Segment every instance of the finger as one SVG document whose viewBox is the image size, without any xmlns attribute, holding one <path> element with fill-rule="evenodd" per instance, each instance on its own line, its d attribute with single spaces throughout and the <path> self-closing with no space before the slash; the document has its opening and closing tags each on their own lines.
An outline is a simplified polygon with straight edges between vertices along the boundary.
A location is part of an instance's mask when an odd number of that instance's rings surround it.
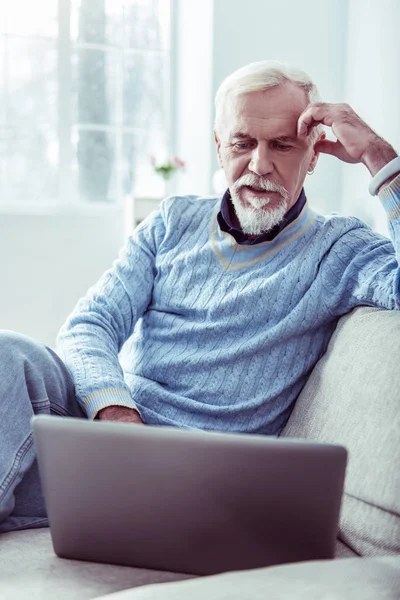
<svg viewBox="0 0 400 600">
<path fill-rule="evenodd" d="M 316 152 L 328 154 L 336 156 L 338 156 L 338 141 L 334 142 L 329 140 L 319 140 L 314 146 L 314 151 Z"/>
<path fill-rule="evenodd" d="M 311 130 L 313 126 L 319 124 L 319 117 L 322 116 L 321 104 L 310 104 L 303 112 L 298 119 L 297 130 L 299 137 L 303 136 L 307 136 Z"/>
<path fill-rule="evenodd" d="M 321 124 L 321 122 L 317 120 L 312 119 L 308 121 L 307 125 L 303 125 L 302 128 L 301 132 L 297 134 L 300 137 L 308 137 L 311 133 L 313 129 Z"/>
<path fill-rule="evenodd" d="M 331 104 L 323 103 L 316 104 L 310 104 L 300 116 L 298 120 L 297 131 L 299 137 L 306 137 L 311 132 L 313 128 L 322 123 L 323 124 L 331 126 L 333 121 Z"/>
</svg>

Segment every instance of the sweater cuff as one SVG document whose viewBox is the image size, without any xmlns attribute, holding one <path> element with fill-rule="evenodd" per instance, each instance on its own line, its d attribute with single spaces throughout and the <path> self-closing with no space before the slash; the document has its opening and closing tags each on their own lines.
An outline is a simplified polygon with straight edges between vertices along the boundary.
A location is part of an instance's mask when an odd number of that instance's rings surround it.
<svg viewBox="0 0 400 600">
<path fill-rule="evenodd" d="M 140 412 L 136 406 L 131 396 L 130 392 L 125 389 L 111 388 L 106 388 L 95 391 L 85 398 L 83 400 L 83 407 L 89 419 L 94 420 L 98 412 L 102 409 L 111 406 L 121 406 L 131 408 L 135 410 L 140 414 Z"/>
<path fill-rule="evenodd" d="M 388 220 L 393 221 L 400 219 L 400 173 L 393 180 L 380 191 L 379 197 L 386 212 L 387 212 Z"/>
</svg>

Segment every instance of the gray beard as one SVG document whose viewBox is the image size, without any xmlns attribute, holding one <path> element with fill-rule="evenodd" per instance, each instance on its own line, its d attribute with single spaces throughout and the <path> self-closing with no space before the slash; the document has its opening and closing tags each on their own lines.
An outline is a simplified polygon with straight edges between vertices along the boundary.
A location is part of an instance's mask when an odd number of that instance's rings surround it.
<svg viewBox="0 0 400 600">
<path fill-rule="evenodd" d="M 249 207 L 244 207 L 237 193 L 231 190 L 231 196 L 236 215 L 244 233 L 248 235 L 260 235 L 271 230 L 277 225 L 281 223 L 287 211 L 288 200 L 283 197 L 281 203 L 276 207 L 268 209 L 268 205 L 267 198 L 255 198 L 255 205 L 264 206 L 263 208 Z"/>
</svg>

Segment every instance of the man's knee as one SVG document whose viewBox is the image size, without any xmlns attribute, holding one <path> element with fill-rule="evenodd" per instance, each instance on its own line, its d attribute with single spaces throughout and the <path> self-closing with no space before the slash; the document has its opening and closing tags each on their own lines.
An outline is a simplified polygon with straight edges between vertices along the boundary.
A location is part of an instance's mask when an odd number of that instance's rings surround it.
<svg viewBox="0 0 400 600">
<path fill-rule="evenodd" d="M 11 388 L 15 389 L 20 386 L 27 387 L 30 396 L 47 396 L 47 392 L 55 393 L 58 397 L 72 393 L 73 383 L 70 375 L 66 367 L 56 353 L 41 342 L 24 335 L 12 331 L 0 330 L 0 395 Z"/>
<path fill-rule="evenodd" d="M 0 330 L 0 369 L 4 371 L 6 369 L 16 365 L 19 361 L 30 360 L 46 360 L 47 356 L 47 351 L 44 344 L 29 337 L 19 333 L 7 330 Z"/>
<path fill-rule="evenodd" d="M 38 341 L 21 334 L 5 330 L 0 330 L 0 405 L 4 401 L 8 404 L 19 405 L 25 401 L 39 406 L 46 402 L 50 403 L 46 409 L 53 410 L 58 413 L 74 416 L 85 416 L 76 400 L 74 383 L 68 370 L 61 359 L 54 351 Z"/>
<path fill-rule="evenodd" d="M 10 330 L 0 329 L 0 351 L 7 349 L 11 350 L 15 348 L 29 349 L 34 348 L 44 348 L 43 343 L 36 340 L 23 334 Z"/>
</svg>

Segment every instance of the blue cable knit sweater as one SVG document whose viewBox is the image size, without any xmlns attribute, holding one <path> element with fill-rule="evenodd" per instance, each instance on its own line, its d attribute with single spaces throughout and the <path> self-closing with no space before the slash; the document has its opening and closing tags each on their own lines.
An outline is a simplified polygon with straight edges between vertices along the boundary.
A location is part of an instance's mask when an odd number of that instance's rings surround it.
<svg viewBox="0 0 400 600">
<path fill-rule="evenodd" d="M 358 219 L 333 215 L 326 217 L 314 213 L 306 203 L 300 215 L 272 240 L 254 245 L 239 245 L 229 233 L 221 231 L 217 222 L 220 199 L 190 196 L 166 198 L 156 212 L 148 217 L 129 238 L 113 266 L 79 303 L 59 334 L 58 349 L 74 377 L 78 399 L 91 419 L 101 408 L 114 404 L 138 408 L 144 423 L 224 431 L 252 432 L 279 435 L 310 372 L 325 350 L 339 317 L 359 304 L 400 310 L 400 175 L 381 191 L 380 198 L 388 214 L 393 242 L 375 233 Z"/>
</svg>

